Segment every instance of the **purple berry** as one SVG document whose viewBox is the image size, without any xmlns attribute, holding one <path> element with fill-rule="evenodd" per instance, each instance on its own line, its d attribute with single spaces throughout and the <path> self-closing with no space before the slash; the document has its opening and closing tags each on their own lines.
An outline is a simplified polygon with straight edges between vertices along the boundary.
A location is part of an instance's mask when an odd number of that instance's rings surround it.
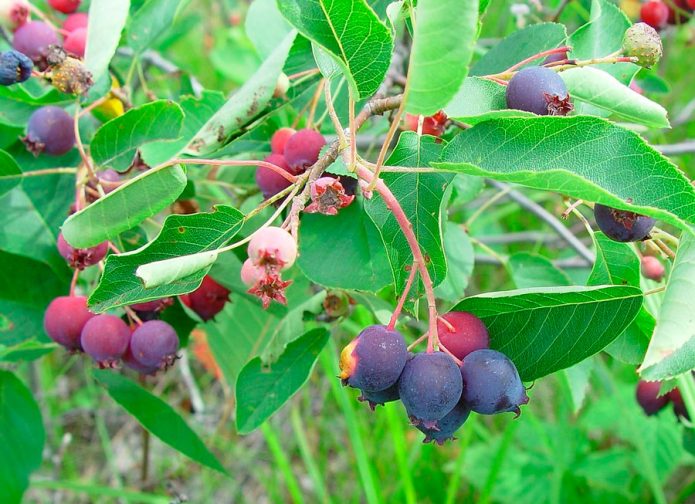
<svg viewBox="0 0 695 504">
<path fill-rule="evenodd" d="M 143 375 L 154 375 L 161 369 L 156 366 L 147 366 L 142 364 L 134 358 L 129 348 L 124 355 L 122 359 L 124 365 L 129 368 Z"/>
<path fill-rule="evenodd" d="M 543 67 L 531 67 L 523 69 L 516 73 L 509 82 L 506 91 L 507 106 L 511 109 L 526 111 L 541 115 L 565 115 L 573 109 L 564 81 L 554 70 Z"/>
<path fill-rule="evenodd" d="M 487 329 L 484 323 L 479 318 L 472 314 L 467 312 L 450 312 L 440 317 L 444 320 L 438 320 L 437 329 L 440 342 L 456 357 L 461 360 L 475 350 L 484 349 L 489 347 L 489 338 Z"/>
<path fill-rule="evenodd" d="M 671 393 L 660 396 L 659 395 L 661 384 L 660 382 L 656 382 L 640 381 L 637 386 L 636 393 L 636 397 L 637 401 L 642 408 L 645 414 L 649 416 L 656 414 L 668 404 Z"/>
<path fill-rule="evenodd" d="M 22 139 L 29 151 L 36 155 L 43 153 L 51 155 L 62 155 L 71 150 L 75 144 L 74 126 L 73 118 L 62 109 L 54 106 L 46 106 L 36 110 L 29 119 L 26 136 Z"/>
<path fill-rule="evenodd" d="M 380 325 L 374 325 L 366 328 L 342 350 L 340 358 L 341 377 L 343 384 L 369 392 L 383 391 L 396 383 L 406 363 L 408 354 L 404 339 L 401 334 Z"/>
<path fill-rule="evenodd" d="M 178 337 L 172 326 L 165 322 L 160 320 L 153 320 L 144 323 L 134 330 L 131 336 L 130 345 L 130 351 L 135 360 L 144 366 L 151 367 L 165 368 L 174 362 L 179 345 Z"/>
<path fill-rule="evenodd" d="M 71 268 L 80 269 L 96 264 L 106 256 L 109 247 L 108 242 L 103 242 L 97 246 L 85 249 L 75 249 L 66 242 L 61 232 L 57 240 L 57 247 L 59 252 L 66 260 Z"/>
<path fill-rule="evenodd" d="M 46 66 L 46 58 L 49 47 L 53 45 L 59 46 L 60 42 L 56 32 L 49 24 L 39 21 L 33 21 L 27 23 L 22 26 L 15 32 L 12 43 L 14 49 L 22 53 L 28 57 L 43 70 Z"/>
<path fill-rule="evenodd" d="M 310 129 L 303 129 L 298 131 L 287 140 L 284 150 L 284 156 L 292 172 L 296 174 L 303 173 L 306 169 L 314 164 L 318 159 L 322 148 L 326 143 L 324 137 L 317 131 Z"/>
<path fill-rule="evenodd" d="M 594 216 L 597 224 L 601 231 L 609 238 L 615 241 L 622 242 L 630 242 L 641 241 L 648 237 L 649 233 L 655 224 L 655 220 L 649 217 L 631 212 L 616 209 L 596 203 L 594 207 Z"/>
<path fill-rule="evenodd" d="M 83 329 L 88 320 L 95 316 L 87 307 L 87 298 L 82 296 L 63 296 L 54 299 L 47 308 L 44 317 L 44 328 L 48 336 L 54 341 L 71 351 L 77 351 L 81 350 L 80 336 Z"/>
<path fill-rule="evenodd" d="M 10 50 L 5 52 L 0 53 L 0 85 L 8 86 L 16 83 L 20 83 L 28 80 L 31 76 L 33 65 L 32 61 L 26 56 L 20 52 L 14 50 Z"/>
<path fill-rule="evenodd" d="M 255 177 L 257 184 L 261 190 L 263 196 L 267 199 L 282 191 L 291 185 L 291 182 L 281 175 L 266 167 L 262 166 L 258 166 Z M 279 154 L 271 154 L 264 159 L 264 161 L 271 163 L 290 173 L 290 169 L 283 155 Z"/>
<path fill-rule="evenodd" d="M 471 410 L 481 414 L 494 414 L 504 412 L 515 412 L 517 416 L 521 413 L 519 406 L 528 403 L 528 398 L 516 368 L 511 360 L 506 356 L 498 351 L 487 349 L 481 349 L 473 352 L 465 357 L 460 367 L 464 385 L 463 398 L 465 403 Z"/>
<path fill-rule="evenodd" d="M 440 430 L 426 428 L 422 425 L 417 425 L 417 428 L 426 435 L 423 443 L 435 442 L 439 445 L 443 445 L 445 441 L 455 439 L 454 434 L 463 424 L 467 419 L 470 413 L 470 410 L 463 401 L 459 401 L 453 409 L 437 422 L 437 428 Z"/>
<path fill-rule="evenodd" d="M 122 319 L 114 315 L 106 314 L 101 314 L 90 319 L 85 325 L 81 334 L 81 344 L 84 351 L 92 357 L 101 368 L 115 367 L 127 350 L 130 341 L 131 333 L 130 329 Z"/>
<path fill-rule="evenodd" d="M 440 352 L 417 354 L 406 363 L 399 381 L 399 394 L 408 414 L 416 425 L 420 425 L 428 429 L 437 429 L 439 420 L 449 413 L 460 400 L 463 387 L 460 370 L 450 355 Z"/>
</svg>

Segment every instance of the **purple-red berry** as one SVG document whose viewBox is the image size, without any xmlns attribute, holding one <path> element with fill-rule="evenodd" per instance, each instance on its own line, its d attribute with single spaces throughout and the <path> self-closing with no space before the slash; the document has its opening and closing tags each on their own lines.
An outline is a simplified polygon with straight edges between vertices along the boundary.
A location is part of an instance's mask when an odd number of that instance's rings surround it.
<svg viewBox="0 0 695 504">
<path fill-rule="evenodd" d="M 467 355 L 476 350 L 485 349 L 489 347 L 489 337 L 487 329 L 484 323 L 479 318 L 472 314 L 467 312 L 450 312 L 440 317 L 444 320 L 438 320 L 437 325 L 438 336 L 441 343 L 455 356 L 462 361 Z"/>
<path fill-rule="evenodd" d="M 179 340 L 175 330 L 170 324 L 160 320 L 151 320 L 144 323 L 133 331 L 130 341 L 130 351 L 134 359 L 144 366 L 149 367 L 165 368 L 173 364 L 176 358 L 176 353 L 179 347 Z"/>
<path fill-rule="evenodd" d="M 54 106 L 46 106 L 36 110 L 29 119 L 26 136 L 22 139 L 29 151 L 36 155 L 43 153 L 51 155 L 61 155 L 66 153 L 74 147 L 75 141 L 73 118 L 62 109 Z"/>
<path fill-rule="evenodd" d="M 673 409 L 676 416 L 684 418 L 690 420 L 690 416 L 686 406 L 685 405 L 681 392 L 678 388 L 675 388 L 667 394 L 668 399 L 673 403 Z"/>
<path fill-rule="evenodd" d="M 528 403 L 528 397 L 517 370 L 513 362 L 505 355 L 500 352 L 489 349 L 483 349 L 472 352 L 464 358 L 460 368 L 464 384 L 463 391 L 463 399 L 467 407 L 480 414 L 494 414 L 504 412 L 515 412 L 518 417 L 520 413 L 520 405 Z"/>
<path fill-rule="evenodd" d="M 73 351 L 77 351 L 81 350 L 81 342 L 80 344 L 81 333 L 88 320 L 95 316 L 87 307 L 87 298 L 83 296 L 63 296 L 54 299 L 47 308 L 44 317 L 44 328 L 48 336 L 54 341 L 69 350 Z"/>
<path fill-rule="evenodd" d="M 649 233 L 655 224 L 655 220 L 649 217 L 632 212 L 616 209 L 596 203 L 594 207 L 594 216 L 597 224 L 600 229 L 606 236 L 615 241 L 622 242 L 630 242 L 641 241 L 648 237 Z"/>
<path fill-rule="evenodd" d="M 290 233 L 283 229 L 278 227 L 265 227 L 256 232 L 250 242 L 248 248 L 248 255 L 254 265 L 282 269 L 287 269 L 293 265 L 297 256 L 297 246 L 296 242 Z"/>
<path fill-rule="evenodd" d="M 401 334 L 384 326 L 374 325 L 366 328 L 342 350 L 340 357 L 340 377 L 344 384 L 368 392 L 374 392 L 383 391 L 395 384 L 399 378 L 408 358 L 408 354 L 405 342 Z"/>
<path fill-rule="evenodd" d="M 661 387 L 661 383 L 657 381 L 655 382 L 651 382 L 640 380 L 636 389 L 636 398 L 638 403 L 642 408 L 645 414 L 649 416 L 656 414 L 668 404 L 669 400 L 669 395 L 667 394 L 659 396 L 659 392 Z"/>
<path fill-rule="evenodd" d="M 270 142 L 271 148 L 271 152 L 274 154 L 284 155 L 284 151 L 286 144 L 290 137 L 296 133 L 295 129 L 288 127 L 284 127 L 275 131 L 272 136 Z"/>
<path fill-rule="evenodd" d="M 154 375 L 161 369 L 157 366 L 147 366 L 142 364 L 137 360 L 133 356 L 129 348 L 123 356 L 122 361 L 125 366 L 143 375 Z"/>
<path fill-rule="evenodd" d="M 442 352 L 418 353 L 406 363 L 399 381 L 399 389 L 400 397 L 413 423 L 427 429 L 439 429 L 438 421 L 451 412 L 461 398 L 463 384 L 460 370 L 451 356 Z"/>
<path fill-rule="evenodd" d="M 517 72 L 509 82 L 506 91 L 506 99 L 508 108 L 530 112 L 540 115 L 565 115 L 573 109 L 567 89 L 563 80 L 555 71 L 542 66 L 525 68 Z"/>
<path fill-rule="evenodd" d="M 205 321 L 207 321 L 215 317 L 218 313 L 222 311 L 229 298 L 230 290 L 221 285 L 208 275 L 203 278 L 201 285 L 194 291 L 184 295 L 179 296 L 182 302 L 188 307 L 195 312 Z"/>
<path fill-rule="evenodd" d="M 568 59 L 568 55 L 567 51 L 563 51 L 559 52 L 556 52 L 551 54 L 546 57 L 543 63 L 544 64 L 554 63 Z"/>
<path fill-rule="evenodd" d="M 169 297 L 164 298 L 151 301 L 133 304 L 129 305 L 131 309 L 141 312 L 160 312 L 173 304 L 173 299 Z"/>
<path fill-rule="evenodd" d="M 108 242 L 103 242 L 97 246 L 85 249 L 76 249 L 67 243 L 61 232 L 57 239 L 57 247 L 59 252 L 66 260 L 71 267 L 80 270 L 92 265 L 96 264 L 106 256 L 109 248 Z"/>
<path fill-rule="evenodd" d="M 97 363 L 102 368 L 116 367 L 127 350 L 130 341 L 131 333 L 130 329 L 126 323 L 120 318 L 114 315 L 106 314 L 102 314 L 90 318 L 83 328 L 81 335 L 81 344 L 84 352 L 90 355 Z"/>
<path fill-rule="evenodd" d="M 279 193 L 291 185 L 291 181 L 267 167 L 262 166 L 258 166 L 255 175 L 256 182 L 265 198 L 267 199 Z M 290 173 L 290 169 L 284 157 L 279 154 L 271 154 L 264 159 L 264 161 L 275 165 L 287 172 Z"/>
<path fill-rule="evenodd" d="M 62 13 L 66 14 L 70 14 L 76 11 L 80 6 L 82 0 L 48 0 L 49 5 L 54 9 Z"/>
<path fill-rule="evenodd" d="M 658 282 L 662 281 L 665 273 L 665 268 L 663 264 L 656 258 L 652 256 L 643 256 L 641 260 L 641 272 L 644 277 Z"/>
<path fill-rule="evenodd" d="M 15 50 L 11 50 L 0 53 L 0 85 L 8 86 L 14 84 L 23 82 L 29 79 L 31 76 L 33 65 L 32 61 L 25 55 Z"/>
<path fill-rule="evenodd" d="M 46 23 L 39 21 L 30 21 L 18 28 L 14 35 L 12 43 L 14 49 L 22 53 L 28 57 L 43 70 L 46 66 L 46 59 L 48 52 L 50 46 L 60 46 L 59 37 L 52 27 Z"/>
<path fill-rule="evenodd" d="M 312 129 L 302 129 L 293 134 L 286 142 L 284 150 L 284 156 L 292 172 L 296 174 L 301 173 L 318 161 L 321 149 L 326 143 L 325 138 L 318 132 Z"/>
</svg>

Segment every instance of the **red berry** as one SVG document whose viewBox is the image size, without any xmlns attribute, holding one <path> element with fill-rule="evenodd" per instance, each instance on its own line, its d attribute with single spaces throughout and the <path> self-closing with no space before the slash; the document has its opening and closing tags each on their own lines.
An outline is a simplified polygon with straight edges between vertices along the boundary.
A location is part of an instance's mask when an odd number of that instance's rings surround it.
<svg viewBox="0 0 695 504">
<path fill-rule="evenodd" d="M 49 5 L 54 9 L 65 14 L 69 14 L 75 12 L 79 7 L 81 3 L 81 0 L 48 0 Z"/>
<path fill-rule="evenodd" d="M 271 150 L 273 154 L 283 154 L 284 152 L 285 146 L 290 137 L 294 135 L 297 131 L 292 128 L 288 127 L 284 127 L 275 131 L 271 138 Z"/>
<path fill-rule="evenodd" d="M 63 296 L 54 299 L 49 305 L 44 316 L 44 329 L 49 337 L 69 350 L 76 351 L 81 350 L 80 337 L 82 330 L 89 319 L 96 316 L 87 309 L 87 298 L 83 296 Z"/>
<path fill-rule="evenodd" d="M 69 33 L 65 38 L 63 46 L 66 52 L 79 58 L 84 57 L 87 39 L 87 28 L 78 28 Z"/>
<path fill-rule="evenodd" d="M 637 401 L 644 411 L 646 415 L 650 416 L 655 414 L 668 404 L 669 399 L 668 395 L 658 396 L 659 391 L 661 386 L 660 382 L 655 382 L 639 381 L 636 391 L 636 395 Z"/>
<path fill-rule="evenodd" d="M 94 247 L 83 249 L 76 249 L 67 243 L 60 232 L 57 241 L 57 247 L 59 252 L 66 260 L 71 267 L 77 269 L 82 269 L 95 264 L 102 260 L 106 255 L 108 251 L 108 242 L 104 242 Z"/>
<path fill-rule="evenodd" d="M 442 316 L 443 321 L 439 320 L 437 324 L 438 337 L 443 345 L 460 360 L 463 360 L 467 355 L 476 350 L 489 348 L 489 338 L 487 329 L 483 322 L 473 314 L 466 312 L 450 312 Z"/>
<path fill-rule="evenodd" d="M 641 261 L 641 271 L 643 276 L 652 280 L 659 282 L 662 280 L 665 272 L 665 269 L 663 265 L 659 260 L 652 256 L 644 256 Z"/>
<path fill-rule="evenodd" d="M 442 110 L 433 115 L 424 117 L 422 128 L 422 134 L 430 135 L 438 137 L 444 133 L 446 126 L 447 116 Z M 418 126 L 419 116 L 411 114 L 406 114 L 405 123 L 405 130 L 417 131 Z"/>
<path fill-rule="evenodd" d="M 665 27 L 669 17 L 669 9 L 667 5 L 658 0 L 650 0 L 643 4 L 640 11 L 641 20 L 657 30 Z"/>
<path fill-rule="evenodd" d="M 264 196 L 267 199 L 277 194 L 291 185 L 291 182 L 279 174 L 269 168 L 262 166 L 258 166 L 255 177 L 256 182 Z M 271 163 L 290 173 L 291 171 L 284 157 L 279 154 L 271 154 L 264 159 L 264 161 Z"/>
<path fill-rule="evenodd" d="M 84 351 L 92 357 L 101 368 L 111 367 L 115 367 L 127 350 L 130 341 L 131 333 L 130 329 L 122 319 L 114 315 L 106 314 L 101 314 L 89 319 L 82 330 L 81 337 L 81 344 Z"/>
<path fill-rule="evenodd" d="M 200 286 L 194 291 L 185 295 L 180 296 L 181 301 L 188 307 L 199 315 L 205 321 L 210 320 L 222 310 L 229 299 L 230 291 L 218 283 L 210 276 L 205 276 Z"/>
<path fill-rule="evenodd" d="M 274 267 L 281 269 L 287 269 L 293 265 L 297 256 L 297 246 L 296 242 L 290 233 L 279 227 L 267 227 L 261 229 L 254 235 L 249 244 L 248 251 L 249 257 L 255 265 Z"/>
<path fill-rule="evenodd" d="M 695 0 L 687 0 L 687 5 L 691 10 L 695 10 Z"/>
<path fill-rule="evenodd" d="M 79 28 L 87 28 L 88 24 L 88 13 L 79 12 L 68 15 L 63 23 L 62 27 L 66 32 L 71 32 Z"/>
<path fill-rule="evenodd" d="M 298 131 L 287 140 L 285 145 L 284 154 L 285 158 L 293 173 L 296 174 L 303 173 L 306 169 L 314 164 L 318 160 L 321 149 L 326 143 L 324 137 L 317 131 L 310 129 L 303 129 Z"/>
</svg>

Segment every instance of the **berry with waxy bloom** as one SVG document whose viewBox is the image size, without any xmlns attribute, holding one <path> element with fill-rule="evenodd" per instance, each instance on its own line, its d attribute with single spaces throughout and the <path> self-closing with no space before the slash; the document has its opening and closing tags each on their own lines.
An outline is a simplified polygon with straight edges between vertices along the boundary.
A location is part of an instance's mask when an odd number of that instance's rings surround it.
<svg viewBox="0 0 695 504">
<path fill-rule="evenodd" d="M 80 270 L 92 265 L 96 264 L 106 256 L 109 246 L 107 241 L 100 244 L 86 249 L 77 249 L 68 244 L 61 232 L 57 239 L 57 247 L 59 252 L 66 260 L 71 267 Z"/>
<path fill-rule="evenodd" d="M 95 316 L 87 307 L 87 298 L 83 296 L 62 296 L 54 299 L 47 308 L 44 317 L 44 328 L 48 336 L 54 341 L 71 351 L 80 351 L 82 347 L 80 342 L 81 332 L 88 320 Z"/>
<path fill-rule="evenodd" d="M 556 72 L 548 68 L 540 66 L 525 68 L 517 72 L 509 82 L 506 91 L 506 99 L 508 108 L 530 112 L 540 115 L 567 115 L 573 108 L 565 83 Z"/>
<path fill-rule="evenodd" d="M 122 319 L 114 315 L 106 314 L 100 314 L 89 319 L 83 328 L 81 334 L 81 344 L 84 351 L 92 357 L 101 368 L 111 368 L 116 367 L 127 350 L 130 341 L 131 333 L 130 329 Z"/>
<path fill-rule="evenodd" d="M 285 146 L 290 137 L 296 133 L 295 129 L 288 127 L 284 127 L 275 131 L 272 136 L 270 142 L 272 154 L 284 155 Z"/>
<path fill-rule="evenodd" d="M 27 134 L 22 140 L 29 151 L 36 155 L 43 153 L 51 155 L 61 155 L 66 153 L 74 147 L 75 141 L 73 122 L 73 118 L 62 109 L 54 106 L 46 106 L 36 110 L 30 117 L 27 128 Z"/>
<path fill-rule="evenodd" d="M 255 175 L 256 182 L 264 196 L 267 199 L 279 193 L 291 185 L 291 182 L 280 174 L 269 168 L 264 166 L 258 166 Z M 264 161 L 275 165 L 287 172 L 291 174 L 291 171 L 284 157 L 279 154 L 271 154 L 264 159 Z"/>
<path fill-rule="evenodd" d="M 455 440 L 454 434 L 465 422 L 469 416 L 471 410 L 467 407 L 463 401 L 459 401 L 453 409 L 442 418 L 437 421 L 437 429 L 427 428 L 419 423 L 416 427 L 426 435 L 422 443 L 428 443 L 433 442 L 441 446 L 448 440 Z"/>
<path fill-rule="evenodd" d="M 309 167 L 318 161 L 321 149 L 326 143 L 325 138 L 318 132 L 312 129 L 307 128 L 298 131 L 289 138 L 286 142 L 284 150 L 284 156 L 293 173 L 302 173 Z"/>
<path fill-rule="evenodd" d="M 144 366 L 164 369 L 173 364 L 176 359 L 176 353 L 179 347 L 179 340 L 175 330 L 171 325 L 166 322 L 159 320 L 151 320 L 144 323 L 135 329 L 131 336 L 129 349 L 134 359 Z"/>
<path fill-rule="evenodd" d="M 22 53 L 28 57 L 42 70 L 47 67 L 46 59 L 48 55 L 50 46 L 59 46 L 60 42 L 57 34 L 51 26 L 41 21 L 30 21 L 18 28 L 14 35 L 12 42 L 14 49 Z"/>
</svg>

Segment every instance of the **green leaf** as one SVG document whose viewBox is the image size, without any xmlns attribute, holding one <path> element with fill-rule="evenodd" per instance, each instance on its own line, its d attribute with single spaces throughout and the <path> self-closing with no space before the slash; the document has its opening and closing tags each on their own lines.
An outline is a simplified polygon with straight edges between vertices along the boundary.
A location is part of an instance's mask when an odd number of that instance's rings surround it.
<svg viewBox="0 0 695 504">
<path fill-rule="evenodd" d="M 0 195 L 4 194 L 18 185 L 22 179 L 22 172 L 19 166 L 12 156 L 3 150 L 0 150 Z"/>
<path fill-rule="evenodd" d="M 89 28 L 87 36 L 85 59 L 85 66 L 91 72 L 95 82 L 99 80 L 106 72 L 119 44 L 120 38 L 128 16 L 130 5 L 130 0 L 91 0 L 89 10 Z"/>
<path fill-rule="evenodd" d="M 542 256 L 524 252 L 519 252 L 510 256 L 507 266 L 510 271 L 513 280 L 516 287 L 520 289 L 538 287 L 570 286 L 572 283 L 569 278 L 564 272 L 553 265 L 551 261 Z"/>
<path fill-rule="evenodd" d="M 435 294 L 438 298 L 453 302 L 458 300 L 464 297 L 464 292 L 468 284 L 469 278 L 473 272 L 474 262 L 474 251 L 470 240 L 462 225 L 448 221 L 444 228 L 444 249 L 447 260 L 447 271 L 446 276 L 442 282 L 435 288 Z"/>
<path fill-rule="evenodd" d="M 557 47 L 566 39 L 567 35 L 564 25 L 553 23 L 539 23 L 515 32 L 505 38 L 490 50 L 472 67 L 470 74 L 474 76 L 493 74 L 502 72 L 513 65 L 537 53 Z"/>
<path fill-rule="evenodd" d="M 642 303 L 642 293 L 638 288 L 627 286 L 603 286 L 599 287 L 566 287 L 531 289 L 492 293 L 466 298 L 451 311 L 468 311 L 481 318 L 488 328 L 490 336 L 490 347 L 506 354 L 515 364 L 523 381 L 531 381 L 561 369 L 567 368 L 600 351 L 620 334 L 636 316 Z"/>
<path fill-rule="evenodd" d="M 107 166 L 120 171 L 127 169 L 131 164 L 137 151 L 142 145 L 161 140 L 175 140 L 180 137 L 184 116 L 183 111 L 179 105 L 169 100 L 158 100 L 132 109 L 120 116 L 104 124 L 95 134 L 90 146 L 90 152 L 96 164 L 101 167 Z"/>
<path fill-rule="evenodd" d="M 319 354 L 328 341 L 329 334 L 323 327 L 312 330 L 288 345 L 285 351 L 270 368 L 264 370 L 260 358 L 252 359 L 240 372 L 236 384 L 236 423 L 238 432 L 245 435 L 257 428 L 285 403 L 307 381 Z"/>
<path fill-rule="evenodd" d="M 0 340 L 4 344 L 12 345 L 31 338 L 47 341 L 43 327 L 43 318 L 46 307 L 55 297 L 67 294 L 69 285 L 69 277 L 59 278 L 46 264 L 21 256 L 8 253 L 0 249 L 0 263 L 4 272 L 0 277 Z"/>
<path fill-rule="evenodd" d="M 282 70 L 296 36 L 296 32 L 290 32 L 248 81 L 210 118 L 189 143 L 187 150 L 189 154 L 196 156 L 207 154 L 216 150 L 224 144 L 248 122 L 262 112 L 271 99 L 276 87 L 278 78 Z"/>
<path fill-rule="evenodd" d="M 597 202 L 617 208 L 652 216 L 688 230 L 690 223 L 695 223 L 695 190 L 683 174 L 670 161 L 644 142 L 637 134 L 599 118 L 579 116 L 575 117 L 537 117 L 525 119 L 511 118 L 487 121 L 465 131 L 453 139 L 444 150 L 441 161 L 432 165 L 445 169 L 514 182 L 531 187 L 559 192 L 574 198 Z"/>
<path fill-rule="evenodd" d="M 21 128 L 23 131 L 31 114 L 38 108 L 45 105 L 52 105 L 61 106 L 73 102 L 68 96 L 53 89 L 46 93 L 40 96 L 35 96 L 27 90 L 27 85 L 30 81 L 25 82 L 27 83 L 10 86 L 0 86 L 0 123 L 6 125 Z"/>
<path fill-rule="evenodd" d="M 444 254 L 441 232 L 443 208 L 448 200 L 449 187 L 454 175 L 443 173 L 383 173 L 382 179 L 396 197 L 412 225 L 416 237 L 425 257 L 429 259 L 428 267 L 434 286 L 438 285 L 444 280 L 447 270 L 446 258 Z M 413 263 L 412 252 L 393 214 L 381 198 L 376 196 L 364 204 L 367 212 L 381 232 L 388 254 L 396 284 L 397 293 L 402 291 L 409 275 L 409 268 Z M 400 135 L 397 146 L 387 160 L 385 165 L 414 167 L 426 166 L 440 155 L 442 145 L 432 136 L 419 136 L 414 132 L 405 132 Z M 411 290 L 411 299 L 418 299 L 424 292 L 419 280 Z"/>
<path fill-rule="evenodd" d="M 585 400 L 588 391 L 590 387 L 590 378 L 594 368 L 594 360 L 589 358 L 564 370 L 563 373 L 570 391 L 573 409 L 575 414 L 579 412 Z"/>
<path fill-rule="evenodd" d="M 58 345 L 54 343 L 43 343 L 33 339 L 29 339 L 11 346 L 0 345 L 0 361 L 16 363 L 22 361 L 30 362 L 37 359 L 52 352 L 58 348 Z M 0 326 L 0 333 L 2 329 Z"/>
<path fill-rule="evenodd" d="M 660 105 L 627 87 L 610 74 L 600 69 L 589 67 L 581 67 L 567 70 L 560 73 L 573 99 L 582 101 L 609 112 L 625 120 L 655 128 L 669 128 L 670 124 L 667 117 L 667 111 Z"/>
<path fill-rule="evenodd" d="M 207 448 L 195 432 L 190 428 L 179 414 L 166 403 L 129 379 L 108 369 L 101 370 L 93 369 L 93 375 L 98 381 L 105 386 L 108 394 L 146 429 L 163 442 L 196 462 L 227 475 L 227 472 L 217 459 Z"/>
<path fill-rule="evenodd" d="M 276 0 L 281 12 L 290 23 L 303 35 L 327 50 L 341 66 L 356 100 L 366 98 L 375 93 L 382 82 L 388 69 L 393 49 L 393 41 L 390 31 L 364 0 L 354 0 L 347 2 L 340 0 Z"/>
<path fill-rule="evenodd" d="M 578 59 L 588 59 L 607 56 L 621 49 L 624 33 L 631 25 L 630 21 L 617 5 L 607 0 L 592 0 L 590 21 L 575 31 L 568 40 L 568 45 L 572 47 L 571 57 Z M 593 67 L 607 72 L 624 84 L 629 84 L 632 78 L 640 68 L 632 63 L 601 64 Z"/>
<path fill-rule="evenodd" d="M 468 72 L 468 68 L 476 41 L 478 28 L 478 0 L 421 0 L 417 3 L 416 14 L 417 21 L 408 69 L 406 110 L 414 114 L 430 115 L 437 112 L 456 94 Z"/>
<path fill-rule="evenodd" d="M 22 502 L 22 497 L 29 484 L 29 475 L 41 465 L 45 438 L 45 433 L 39 408 L 32 396 L 32 392 L 13 374 L 7 371 L 0 370 L 0 443 L 2 447 L 3 462 L 0 466 L 0 484 L 4 503 L 11 504 Z"/>
<path fill-rule="evenodd" d="M 643 362 L 639 370 L 642 377 L 648 380 L 661 380 L 674 377 L 695 368 L 695 295 L 695 235 L 682 233 L 675 259 L 657 319 L 655 330 Z"/>
<path fill-rule="evenodd" d="M 593 235 L 596 248 L 596 260 L 588 281 L 588 285 L 628 285 L 640 288 L 640 259 L 629 244 L 617 242 L 608 238 L 601 232 L 597 232 Z M 624 362 L 635 365 L 641 363 L 654 330 L 655 322 L 654 317 L 642 306 L 637 317 L 620 336 L 605 349 L 607 353 Z"/>
<path fill-rule="evenodd" d="M 507 109 L 506 98 L 506 87 L 490 80 L 477 77 L 467 77 L 461 88 L 446 106 L 444 110 L 449 117 L 471 125 L 474 125 L 487 120 L 508 117 L 534 117 L 532 113 L 516 110 Z"/>
<path fill-rule="evenodd" d="M 211 265 L 215 262 L 218 256 L 217 251 L 206 251 L 195 254 L 179 256 L 169 259 L 147 263 L 140 266 L 136 269 L 135 275 L 142 280 L 145 289 L 150 289 L 175 282 L 186 277 L 202 270 L 207 271 Z"/>
<path fill-rule="evenodd" d="M 138 265 L 219 248 L 227 242 L 240 230 L 243 220 L 243 214 L 234 208 L 220 205 L 216 207 L 216 211 L 191 215 L 171 215 L 166 219 L 159 235 L 143 248 L 127 253 L 108 256 L 101 281 L 88 300 L 91 310 L 97 313 L 119 306 L 187 293 L 197 288 L 206 272 L 203 270 L 174 283 L 147 290 L 135 275 Z"/>
<path fill-rule="evenodd" d="M 275 0 L 254 0 L 250 5 L 247 12 L 245 22 L 245 31 L 255 47 L 259 55 L 264 59 L 270 56 L 273 51 L 293 29 L 291 25 L 284 19 L 279 10 Z"/>
<path fill-rule="evenodd" d="M 82 248 L 94 246 L 106 240 L 116 239 L 120 233 L 129 230 L 173 203 L 186 186 L 187 180 L 184 170 L 178 165 L 156 169 L 151 169 L 132 179 L 115 190 L 68 218 L 62 228 L 62 232 L 67 242 L 75 247 Z"/>
<path fill-rule="evenodd" d="M 377 229 L 362 207 L 360 200 L 356 200 L 349 206 L 343 209 L 335 217 L 318 214 L 306 214 L 302 216 L 300 247 L 298 265 L 305 275 L 314 282 L 325 287 L 377 291 L 393 281 L 383 243 Z"/>
<path fill-rule="evenodd" d="M 141 7 L 140 7 L 132 17 L 128 30 L 127 38 L 129 45 L 133 48 L 136 53 L 141 53 L 146 49 L 161 35 L 172 26 L 176 18 L 183 8 L 187 5 L 189 0 L 149 0 Z"/>
</svg>

